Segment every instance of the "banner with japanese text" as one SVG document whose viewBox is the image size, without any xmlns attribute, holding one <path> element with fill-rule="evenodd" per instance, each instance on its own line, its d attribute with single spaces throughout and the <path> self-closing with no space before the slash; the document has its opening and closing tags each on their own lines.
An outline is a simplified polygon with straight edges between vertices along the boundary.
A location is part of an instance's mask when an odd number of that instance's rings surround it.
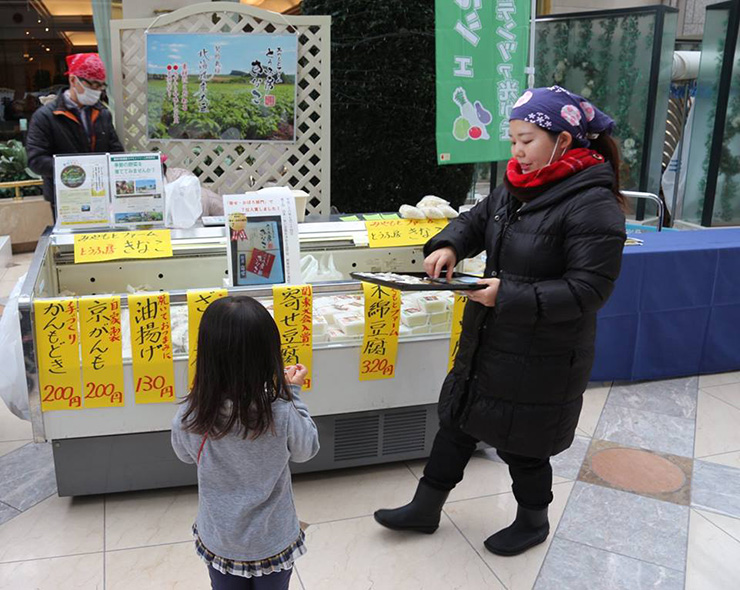
<svg viewBox="0 0 740 590">
<path fill-rule="evenodd" d="M 465 306 L 468 300 L 467 296 L 455 293 L 454 305 L 453 307 L 449 353 L 448 372 L 452 370 L 457 353 L 459 348 L 460 338 L 462 331 L 462 323 Z"/>
<path fill-rule="evenodd" d="M 394 377 L 397 353 L 401 307 L 401 296 L 400 291 L 379 285 L 367 283 L 363 283 L 363 288 L 365 304 L 365 318 L 364 335 L 360 358 L 359 381 L 386 379 Z"/>
<path fill-rule="evenodd" d="M 34 313 L 37 360 L 42 411 L 82 409 L 82 386 L 80 365 L 77 302 L 72 297 L 34 301 Z"/>
<path fill-rule="evenodd" d="M 214 301 L 221 298 L 225 297 L 229 294 L 226 289 L 213 289 L 209 290 L 189 290 L 187 293 L 188 317 L 188 388 L 192 387 L 196 367 L 197 355 L 198 333 L 202 317 L 207 307 Z"/>
<path fill-rule="evenodd" d="M 136 404 L 173 402 L 175 398 L 174 368 L 172 350 L 170 308 L 170 298 L 168 293 L 128 295 L 133 370 L 135 391 Z"/>
<path fill-rule="evenodd" d="M 310 390 L 312 385 L 313 323 L 313 297 L 311 285 L 294 285 L 290 286 L 273 286 L 274 319 L 280 332 L 283 361 L 285 366 L 301 364 L 307 367 L 308 375 L 303 386 L 303 390 Z"/>
<path fill-rule="evenodd" d="M 79 299 L 79 316 L 82 351 L 82 366 L 84 389 L 84 408 L 124 407 L 124 376 L 122 356 L 122 342 L 120 296 L 103 296 L 101 297 L 83 297 Z"/>
<path fill-rule="evenodd" d="M 530 25 L 531 0 L 435 0 L 436 81 L 436 131 L 438 164 L 486 162 L 508 160 L 510 156 L 508 119 L 514 104 L 525 89 L 525 69 L 527 62 Z"/>
</svg>

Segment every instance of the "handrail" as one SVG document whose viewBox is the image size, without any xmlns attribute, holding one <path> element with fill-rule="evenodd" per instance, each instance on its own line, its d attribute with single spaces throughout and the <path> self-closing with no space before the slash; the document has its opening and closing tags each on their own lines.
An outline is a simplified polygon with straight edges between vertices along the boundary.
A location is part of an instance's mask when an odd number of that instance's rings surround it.
<svg viewBox="0 0 740 590">
<path fill-rule="evenodd" d="M 664 209 L 664 205 L 659 196 L 653 193 L 633 191 L 623 191 L 621 193 L 624 197 L 650 200 L 656 203 L 658 211 L 657 220 L 657 231 L 662 231 L 663 227 Z"/>
<path fill-rule="evenodd" d="M 15 189 L 15 193 L 14 200 L 22 200 L 24 195 L 21 195 L 21 188 L 29 187 L 34 186 L 43 186 L 43 180 L 39 179 L 32 179 L 30 180 L 16 181 L 0 182 L 0 189 Z"/>
</svg>

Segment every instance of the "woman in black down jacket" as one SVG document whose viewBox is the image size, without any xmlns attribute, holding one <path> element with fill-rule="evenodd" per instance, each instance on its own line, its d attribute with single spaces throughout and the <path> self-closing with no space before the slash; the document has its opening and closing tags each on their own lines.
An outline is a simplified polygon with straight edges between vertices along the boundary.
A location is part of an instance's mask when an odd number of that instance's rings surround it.
<svg viewBox="0 0 740 590">
<path fill-rule="evenodd" d="M 462 480 L 464 469 L 480 440 L 492 445 L 508 465 L 519 510 L 513 524 L 485 539 L 486 548 L 497 555 L 516 555 L 546 540 L 549 533 L 547 510 L 552 498 L 552 470 L 548 458 L 569 448 L 572 443 L 594 357 L 596 314 L 611 294 L 620 269 L 625 230 L 619 186 L 619 159 L 617 146 L 610 135 L 615 123 L 583 98 L 556 86 L 529 90 L 516 102 L 510 121 L 512 152 L 504 183 L 470 211 L 457 218 L 425 245 L 425 270 L 436 278 L 445 267 L 450 277 L 455 263 L 486 250 L 485 289 L 469 292 L 459 349 L 453 368 L 443 383 L 439 403 L 440 429 L 412 503 L 397 509 L 376 511 L 375 519 L 385 527 L 431 533 L 438 528 L 441 510 L 450 490 Z"/>
</svg>

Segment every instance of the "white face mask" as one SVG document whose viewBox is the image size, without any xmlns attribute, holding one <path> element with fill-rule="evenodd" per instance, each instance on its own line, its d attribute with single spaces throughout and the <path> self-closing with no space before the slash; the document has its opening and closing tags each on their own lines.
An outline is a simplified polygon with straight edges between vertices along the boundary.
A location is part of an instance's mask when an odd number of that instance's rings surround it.
<svg viewBox="0 0 740 590">
<path fill-rule="evenodd" d="M 99 101 L 102 91 L 100 90 L 94 90 L 83 86 L 83 92 L 77 92 L 77 100 L 83 105 L 87 106 L 91 106 L 95 104 Z"/>
</svg>

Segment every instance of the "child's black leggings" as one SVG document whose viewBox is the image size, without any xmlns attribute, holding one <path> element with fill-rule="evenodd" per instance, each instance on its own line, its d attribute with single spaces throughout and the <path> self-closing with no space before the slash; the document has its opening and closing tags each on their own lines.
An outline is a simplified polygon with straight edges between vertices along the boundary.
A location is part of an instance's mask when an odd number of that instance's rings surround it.
<svg viewBox="0 0 740 590">
<path fill-rule="evenodd" d="M 211 586 L 212 590 L 288 590 L 292 569 L 285 570 L 267 575 L 249 578 L 222 573 L 209 566 L 208 569 L 211 581 Z"/>
</svg>

